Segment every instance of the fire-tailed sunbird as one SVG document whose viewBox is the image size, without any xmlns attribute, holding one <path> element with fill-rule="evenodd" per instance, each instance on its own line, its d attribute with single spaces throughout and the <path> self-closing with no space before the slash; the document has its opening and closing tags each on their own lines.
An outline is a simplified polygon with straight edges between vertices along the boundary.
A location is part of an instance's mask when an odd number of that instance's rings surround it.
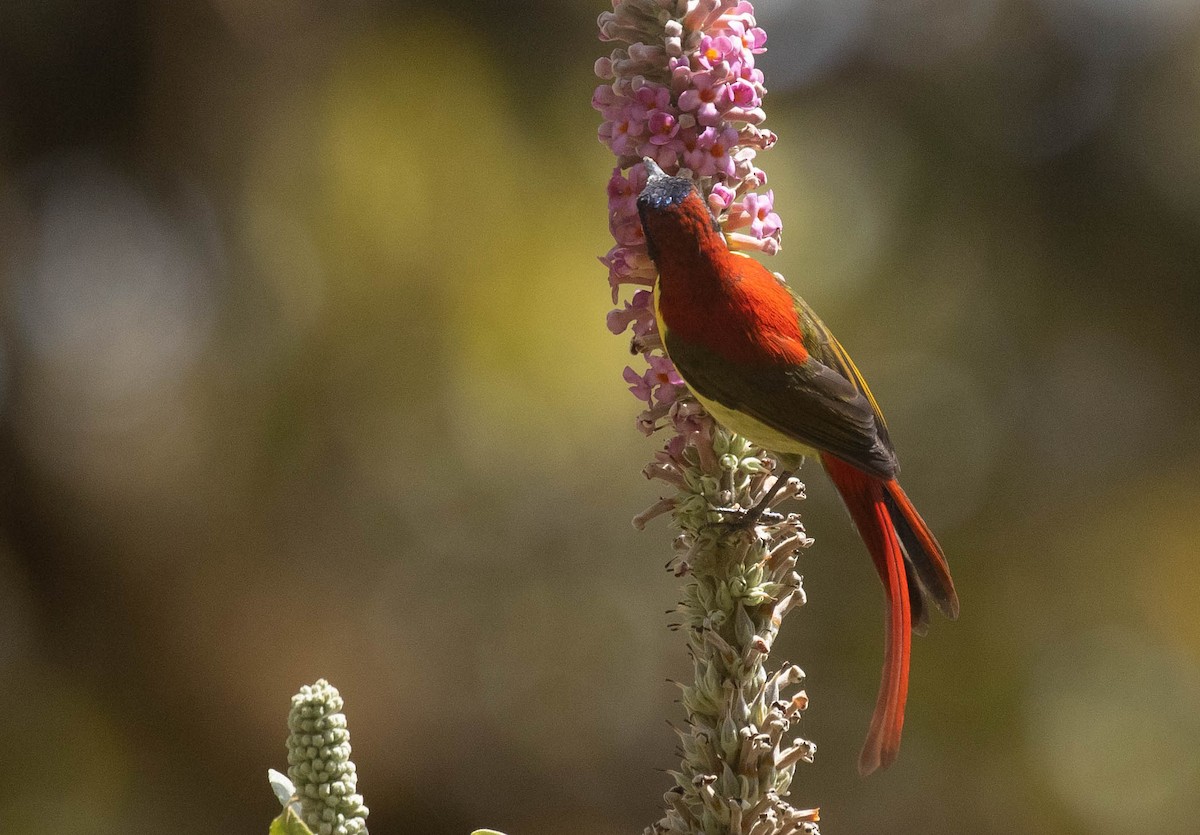
<svg viewBox="0 0 1200 835">
<path fill-rule="evenodd" d="M 636 201 L 648 249 L 658 271 L 655 293 L 655 313 L 665 349 L 690 391 L 719 423 L 781 457 L 781 484 L 804 456 L 817 456 L 840 494 L 874 562 L 886 593 L 885 650 L 881 684 L 869 732 L 857 766 L 863 775 L 894 762 L 900 744 L 910 665 L 910 631 L 924 632 L 930 600 L 950 619 L 958 617 L 959 603 L 942 548 L 896 481 L 897 461 L 881 411 L 851 358 L 809 306 L 757 260 L 730 250 L 720 228 L 690 179 L 667 176 L 652 160 L 645 159 L 649 180 Z"/>
</svg>

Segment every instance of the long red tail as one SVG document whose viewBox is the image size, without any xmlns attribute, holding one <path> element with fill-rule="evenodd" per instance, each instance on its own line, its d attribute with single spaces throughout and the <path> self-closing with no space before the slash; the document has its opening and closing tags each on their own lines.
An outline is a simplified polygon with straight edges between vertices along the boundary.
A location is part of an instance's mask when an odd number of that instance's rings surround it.
<svg viewBox="0 0 1200 835">
<path fill-rule="evenodd" d="M 958 601 L 942 550 L 895 480 L 884 481 L 824 453 L 821 460 L 843 499 L 874 562 L 885 591 L 887 603 L 884 662 L 879 692 L 869 731 L 857 765 L 862 776 L 891 764 L 897 756 L 902 732 L 910 666 L 910 631 L 922 629 L 927 619 L 925 596 L 931 597 L 941 611 L 953 619 L 958 613 Z"/>
</svg>

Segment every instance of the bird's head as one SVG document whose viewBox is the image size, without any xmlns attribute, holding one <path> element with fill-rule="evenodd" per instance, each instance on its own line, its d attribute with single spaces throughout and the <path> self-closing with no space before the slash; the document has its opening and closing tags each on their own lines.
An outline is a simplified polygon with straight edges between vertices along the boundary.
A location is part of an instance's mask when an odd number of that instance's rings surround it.
<svg viewBox="0 0 1200 835">
<path fill-rule="evenodd" d="M 681 247 L 694 250 L 697 244 L 716 235 L 722 241 L 720 227 L 707 208 L 694 182 L 689 178 L 668 176 L 655 161 L 647 157 L 642 160 L 648 174 L 647 182 L 637 199 L 637 205 L 650 256 L 657 264 L 662 253 Z"/>
</svg>

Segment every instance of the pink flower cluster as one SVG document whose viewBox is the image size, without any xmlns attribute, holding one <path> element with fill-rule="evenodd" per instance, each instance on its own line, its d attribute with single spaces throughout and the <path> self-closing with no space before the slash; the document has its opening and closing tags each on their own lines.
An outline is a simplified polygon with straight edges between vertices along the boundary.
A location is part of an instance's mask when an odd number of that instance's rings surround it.
<svg viewBox="0 0 1200 835">
<path fill-rule="evenodd" d="M 747 1 L 734 4 L 714 4 L 714 11 L 725 5 L 733 6 L 716 17 L 706 30 L 698 30 L 685 50 L 681 23 L 679 36 L 661 35 L 665 46 L 652 57 L 666 59 L 665 66 L 651 67 L 621 56 L 621 50 L 596 62 L 596 74 L 613 82 L 597 87 L 592 104 L 605 118 L 597 134 L 627 166 L 647 155 L 664 167 L 683 165 L 698 177 L 723 176 L 732 180 L 739 169 L 734 155 L 749 144 L 762 144 L 763 135 L 755 128 L 766 118 L 760 105 L 764 90 L 762 73 L 754 65 L 754 55 L 764 51 L 765 33 L 754 25 L 752 9 Z M 610 16 L 614 25 L 626 3 L 617 2 Z M 601 32 L 606 32 L 606 19 L 601 19 Z"/>
<path fill-rule="evenodd" d="M 651 292 L 657 273 L 647 253 L 635 202 L 647 179 L 641 157 L 650 157 L 669 172 L 695 179 L 733 248 L 772 254 L 778 251 L 782 222 L 773 209 L 773 192 L 761 193 L 767 177 L 754 163 L 757 152 L 773 145 L 776 135 L 760 127 L 765 117 L 761 104 L 765 89 L 754 56 L 765 51 L 766 34 L 756 24 L 752 4 L 743 0 L 613 0 L 613 10 L 599 16 L 600 39 L 628 43 L 595 63 L 596 74 L 607 82 L 597 87 L 592 104 L 604 117 L 597 136 L 618 158 L 608 185 L 609 226 L 616 243 L 600 260 L 608 269 L 614 304 L 618 301 L 623 284 L 639 288 L 622 308 L 609 313 L 608 328 L 618 335 L 632 326 L 634 351 L 645 354 L 650 367 L 644 374 L 626 367 L 625 378 L 634 394 L 648 404 L 637 424 L 649 434 L 665 416 L 694 430 L 692 414 L 675 419 L 685 391 L 679 376 L 664 354 L 652 311 Z"/>
</svg>

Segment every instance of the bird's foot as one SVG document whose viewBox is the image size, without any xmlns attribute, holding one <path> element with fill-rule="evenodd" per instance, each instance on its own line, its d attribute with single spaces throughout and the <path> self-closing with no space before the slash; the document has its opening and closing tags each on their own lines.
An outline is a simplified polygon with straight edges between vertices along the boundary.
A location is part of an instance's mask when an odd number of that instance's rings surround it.
<svg viewBox="0 0 1200 835">
<path fill-rule="evenodd" d="M 759 523 L 775 524 L 785 521 L 787 516 L 764 507 L 760 504 L 754 508 L 746 509 L 739 506 L 711 508 L 716 512 L 721 513 L 725 518 L 722 523 L 734 529 L 750 529 Z"/>
<path fill-rule="evenodd" d="M 735 528 L 750 529 L 763 520 L 770 524 L 776 524 L 787 520 L 787 516 L 769 509 L 776 499 L 780 492 L 791 480 L 793 471 L 785 471 L 779 475 L 771 486 L 756 504 L 748 510 L 743 510 L 739 508 L 729 510 L 736 518 L 729 521 Z M 724 509 L 718 509 L 725 513 Z"/>
</svg>

